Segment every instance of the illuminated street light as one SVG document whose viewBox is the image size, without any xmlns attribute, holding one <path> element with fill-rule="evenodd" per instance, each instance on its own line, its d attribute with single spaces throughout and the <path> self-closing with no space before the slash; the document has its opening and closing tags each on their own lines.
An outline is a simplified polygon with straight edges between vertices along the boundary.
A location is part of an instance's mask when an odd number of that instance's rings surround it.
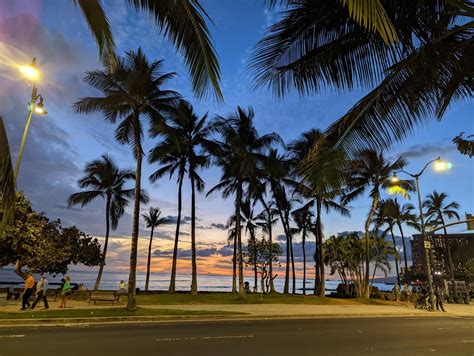
<svg viewBox="0 0 474 356">
<path fill-rule="evenodd" d="M 436 159 L 432 160 L 427 163 L 421 171 L 417 174 L 412 174 L 403 170 L 398 171 L 404 173 L 414 178 L 415 178 L 420 213 L 421 231 L 423 247 L 425 254 L 427 273 L 428 284 L 429 290 L 431 309 L 434 310 L 434 294 L 432 276 L 430 262 L 430 254 L 429 250 L 425 246 L 425 225 L 422 204 L 419 182 L 419 177 L 423 174 L 426 169 L 431 163 L 435 163 L 435 167 L 434 167 L 436 171 L 441 171 L 452 168 L 452 164 L 448 162 L 442 161 L 440 157 Z M 400 180 L 395 173 L 391 178 L 391 182 L 396 183 Z"/>
<path fill-rule="evenodd" d="M 28 65 L 20 65 L 18 68 L 21 74 L 28 79 L 34 82 L 38 80 L 40 75 L 39 71 L 36 67 L 36 58 L 33 58 L 32 64 Z"/>
<path fill-rule="evenodd" d="M 40 94 L 39 97 L 39 102 L 35 105 L 34 110 L 35 113 L 41 115 L 46 115 L 47 113 L 47 112 L 44 108 L 43 102 L 43 98 Z"/>
</svg>

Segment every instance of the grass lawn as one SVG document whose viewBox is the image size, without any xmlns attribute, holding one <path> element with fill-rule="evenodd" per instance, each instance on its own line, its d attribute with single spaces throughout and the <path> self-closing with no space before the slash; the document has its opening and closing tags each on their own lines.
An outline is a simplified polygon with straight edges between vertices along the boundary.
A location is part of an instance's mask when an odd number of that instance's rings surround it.
<svg viewBox="0 0 474 356">
<path fill-rule="evenodd" d="M 379 300 L 370 300 L 325 298 L 312 295 L 286 295 L 274 293 L 275 294 L 264 295 L 262 299 L 260 294 L 247 294 L 246 300 L 238 300 L 238 293 L 202 293 L 194 296 L 188 293 L 177 293 L 173 294 L 167 293 L 159 293 L 161 294 L 137 295 L 137 305 L 159 305 L 182 304 L 300 304 L 323 305 L 346 305 L 363 304 L 384 305 L 389 303 Z"/>
<path fill-rule="evenodd" d="M 133 312 L 128 312 L 125 307 L 123 308 L 86 309 L 45 310 L 14 312 L 0 312 L 0 320 L 7 319 L 37 319 L 60 318 L 76 318 L 99 317 L 115 317 L 138 316 L 219 316 L 240 315 L 244 315 L 244 313 L 221 311 L 209 311 L 203 310 L 195 311 L 166 309 L 155 309 L 139 308 Z"/>
</svg>

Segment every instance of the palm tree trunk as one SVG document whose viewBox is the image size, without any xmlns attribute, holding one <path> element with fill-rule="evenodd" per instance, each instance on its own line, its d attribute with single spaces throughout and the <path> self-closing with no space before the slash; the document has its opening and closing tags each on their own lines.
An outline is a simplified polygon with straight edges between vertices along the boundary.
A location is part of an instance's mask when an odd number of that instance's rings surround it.
<svg viewBox="0 0 474 356">
<path fill-rule="evenodd" d="M 284 229 L 284 231 L 286 238 L 286 259 L 285 278 L 283 294 L 288 294 L 289 292 L 289 278 L 290 258 L 290 247 L 289 236 L 283 215 L 281 210 L 278 206 L 278 210 L 280 217 L 281 222 Z"/>
<path fill-rule="evenodd" d="M 178 185 L 178 213 L 176 227 L 174 246 L 173 252 L 173 256 L 171 276 L 169 290 L 169 292 L 173 293 L 175 292 L 176 274 L 177 266 L 178 244 L 180 232 L 180 228 L 182 208 L 182 193 L 183 177 L 180 175 Z"/>
<path fill-rule="evenodd" d="M 318 244 L 318 252 L 319 274 L 319 296 L 324 298 L 325 294 L 325 274 L 324 265 L 323 242 L 323 237 L 321 217 L 321 208 L 322 204 L 321 199 L 317 199 L 316 201 L 317 215 L 317 219 L 316 224 Z"/>
<path fill-rule="evenodd" d="M 450 277 L 453 288 L 454 299 L 454 303 L 456 303 L 456 299 L 457 293 L 455 281 L 455 275 L 454 264 L 452 258 L 451 250 L 446 227 L 442 228 L 444 230 L 446 250 L 448 258 L 449 270 Z M 445 226 L 445 222 L 443 216 L 441 212 L 439 212 L 440 219 L 443 226 Z"/>
<path fill-rule="evenodd" d="M 378 204 L 378 200 L 379 198 L 377 192 L 373 198 L 371 209 L 365 223 L 365 249 L 366 247 L 365 256 L 365 264 L 364 287 L 364 297 L 369 300 L 370 296 L 370 287 L 369 283 L 370 271 L 370 262 L 369 239 L 369 235 L 370 225 L 377 208 Z"/>
<path fill-rule="evenodd" d="M 145 291 L 148 291 L 149 287 L 150 268 L 151 260 L 151 253 L 153 236 L 154 230 L 154 226 L 152 226 L 151 230 L 149 246 L 148 252 L 147 267 L 146 279 L 145 286 Z"/>
<path fill-rule="evenodd" d="M 397 283 L 395 284 L 399 285 L 400 283 L 399 267 L 398 262 L 398 258 L 399 256 L 396 248 L 396 244 L 395 237 L 393 231 L 393 226 L 392 223 L 390 226 L 390 230 L 395 252 L 396 253 L 395 258 L 395 264 L 397 279 Z"/>
<path fill-rule="evenodd" d="M 195 235 L 196 212 L 195 199 L 196 201 L 195 192 L 195 184 L 193 172 L 193 168 L 190 166 L 190 172 L 191 188 L 192 192 L 191 197 L 191 239 L 192 261 L 192 273 L 191 294 L 196 296 L 198 292 L 197 287 L 197 275 L 196 252 L 196 233 Z"/>
<path fill-rule="evenodd" d="M 306 232 L 307 231 L 303 230 L 302 239 L 303 261 L 303 295 L 307 294 L 306 293 L 306 262 L 305 243 L 305 236 Z"/>
<path fill-rule="evenodd" d="M 272 224 L 271 211 L 268 205 L 263 198 L 261 196 L 260 200 L 266 211 L 269 220 L 267 221 L 268 227 L 268 234 L 270 246 L 271 250 L 273 245 L 272 238 Z M 271 293 L 275 292 L 275 290 L 273 278 L 273 273 L 272 262 L 273 264 L 272 257 L 274 256 L 271 256 L 269 264 L 269 279 L 270 291 Z"/>
<path fill-rule="evenodd" d="M 238 237 L 234 236 L 234 242 L 233 261 L 233 271 L 232 288 L 232 292 L 237 292 L 237 238 Z"/>
<path fill-rule="evenodd" d="M 238 265 L 239 281 L 239 299 L 245 299 L 246 295 L 244 284 L 243 265 L 242 244 L 241 235 L 241 229 L 240 214 L 242 198 L 242 184 L 239 180 L 237 183 L 236 206 L 236 233 L 238 253 L 237 254 Z"/>
<path fill-rule="evenodd" d="M 254 291 L 257 292 L 258 290 L 257 286 L 258 282 L 257 267 L 257 260 L 256 262 L 257 257 L 256 244 L 255 234 L 253 232 L 251 235 L 252 243 L 254 244 L 253 255 L 253 261 L 254 279 Z"/>
<path fill-rule="evenodd" d="M 398 225 L 402 239 L 404 256 L 405 273 L 404 277 L 406 285 L 407 283 L 408 285 L 408 273 L 409 275 L 408 269 L 407 254 L 405 241 L 404 234 L 402 228 L 402 226 L 400 222 L 397 222 Z"/>
<path fill-rule="evenodd" d="M 292 293 L 295 294 L 296 294 L 296 288 L 295 281 L 296 283 L 295 272 L 294 255 L 293 250 L 292 239 L 292 235 L 290 231 L 290 239 L 289 237 L 290 245 L 291 264 L 292 272 Z M 288 230 L 290 230 L 289 227 L 289 222 L 288 225 Z"/>
<path fill-rule="evenodd" d="M 106 202 L 106 232 L 105 237 L 104 246 L 102 254 L 102 261 L 100 265 L 98 274 L 94 287 L 94 291 L 98 290 L 103 272 L 107 250 L 109 237 L 110 227 L 110 209 L 111 199 L 110 195 L 107 195 Z"/>
<path fill-rule="evenodd" d="M 134 127 L 135 153 L 136 163 L 136 177 L 135 182 L 134 203 L 133 216 L 132 233 L 130 259 L 130 266 L 128 286 L 128 293 L 127 310 L 132 311 L 136 310 L 135 290 L 136 286 L 136 275 L 137 255 L 139 228 L 140 204 L 141 189 L 142 157 L 141 140 L 139 122 L 139 114 L 135 112 Z"/>
<path fill-rule="evenodd" d="M 320 270 L 318 260 L 319 260 L 318 243 L 318 233 L 316 228 L 315 233 L 315 238 L 316 240 L 315 244 L 314 259 L 315 263 L 314 268 L 315 266 L 314 286 L 314 290 L 313 294 L 318 296 L 319 292 L 319 274 Z"/>
</svg>

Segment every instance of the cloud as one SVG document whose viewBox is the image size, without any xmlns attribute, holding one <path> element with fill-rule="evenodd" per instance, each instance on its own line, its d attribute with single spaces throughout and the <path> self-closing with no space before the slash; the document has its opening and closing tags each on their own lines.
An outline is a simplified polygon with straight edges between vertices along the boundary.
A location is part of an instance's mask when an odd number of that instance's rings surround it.
<svg viewBox="0 0 474 356">
<path fill-rule="evenodd" d="M 196 250 L 196 256 L 199 257 L 209 257 L 214 255 L 218 252 L 217 248 L 213 247 L 209 248 L 199 249 Z M 153 254 L 154 257 L 172 257 L 173 255 L 173 250 L 169 249 L 170 250 L 155 250 Z M 191 259 L 192 255 L 192 253 L 191 249 L 180 249 L 178 253 L 179 260 L 180 259 Z"/>
<path fill-rule="evenodd" d="M 406 159 L 413 159 L 422 157 L 429 156 L 435 157 L 440 156 L 448 151 L 455 151 L 456 149 L 455 145 L 451 143 L 452 144 L 439 144 L 441 143 L 433 144 L 429 143 L 429 144 L 418 145 L 414 145 L 409 147 L 398 155 Z"/>
<path fill-rule="evenodd" d="M 219 223 L 213 223 L 210 225 L 214 228 L 221 230 L 227 230 L 227 226 L 225 224 Z"/>
<path fill-rule="evenodd" d="M 165 217 L 167 220 L 166 224 L 176 224 L 178 220 L 178 217 L 174 215 L 169 215 Z M 191 217 L 189 216 L 182 216 L 181 219 L 181 224 L 185 224 L 191 221 Z"/>
<path fill-rule="evenodd" d="M 287 240 L 285 235 L 279 235 L 276 237 L 277 241 L 281 242 L 286 243 L 286 239 Z"/>
</svg>

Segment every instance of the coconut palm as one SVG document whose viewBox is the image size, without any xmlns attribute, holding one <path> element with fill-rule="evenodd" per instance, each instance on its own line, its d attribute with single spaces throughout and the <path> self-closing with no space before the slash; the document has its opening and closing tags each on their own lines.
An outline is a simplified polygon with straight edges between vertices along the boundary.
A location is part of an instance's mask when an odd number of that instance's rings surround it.
<svg viewBox="0 0 474 356">
<path fill-rule="evenodd" d="M 284 4 L 277 22 L 269 28 L 266 35 L 256 46 L 251 67 L 254 71 L 256 85 L 270 87 L 277 96 L 284 96 L 293 88 L 303 95 L 314 94 L 330 86 L 343 90 L 349 90 L 355 87 L 367 88 L 371 91 L 329 128 L 328 133 L 339 145 L 351 150 L 388 147 L 396 140 L 401 140 L 413 131 L 414 127 L 434 118 L 441 119 L 447 107 L 452 103 L 472 96 L 472 38 L 474 34 L 474 6 L 470 0 L 438 0 L 429 2 L 406 0 L 394 2 L 387 0 L 358 1 L 354 0 L 340 0 L 338 6 L 334 1 L 285 0 L 270 2 Z M 386 31 L 377 30 L 376 23 L 393 25 L 381 25 Z"/>
<path fill-rule="evenodd" d="M 396 223 L 396 208 L 392 200 L 389 199 L 380 201 L 372 221 L 374 225 L 374 233 L 377 233 L 379 229 L 386 225 L 388 226 L 383 232 L 381 236 L 384 238 L 389 231 L 390 233 L 393 244 L 393 248 L 396 254 L 395 259 L 395 265 L 397 280 L 397 286 L 400 282 L 400 278 L 398 262 L 399 258 L 398 252 L 396 248 L 396 242 L 394 233 L 393 228 Z"/>
<path fill-rule="evenodd" d="M 145 287 L 145 291 L 148 291 L 149 284 L 151 257 L 152 244 L 154 232 L 155 228 L 160 227 L 158 226 L 168 223 L 167 219 L 161 217 L 161 210 L 158 208 L 150 207 L 148 213 L 143 213 L 142 216 L 145 222 L 147 228 L 151 228 L 148 253 L 147 266 L 146 278 Z"/>
<path fill-rule="evenodd" d="M 219 86 L 220 72 L 218 61 L 206 21 L 209 17 L 204 9 L 197 0 L 128 0 L 122 2 L 132 7 L 137 11 L 147 13 L 152 16 L 156 25 L 162 34 L 169 39 L 179 52 L 183 55 L 185 63 L 189 70 L 192 81 L 193 90 L 199 98 L 204 97 L 211 89 L 218 100 L 222 100 L 222 94 Z M 115 44 L 109 22 L 100 0 L 72 0 L 75 5 L 79 6 L 92 33 L 99 47 L 99 55 L 106 61 L 112 64 L 112 70 L 117 60 L 115 53 Z"/>
<path fill-rule="evenodd" d="M 196 191 L 202 192 L 205 184 L 197 171 L 209 165 L 209 158 L 204 147 L 212 145 L 209 136 L 215 130 L 215 126 L 207 121 L 207 113 L 199 119 L 190 103 L 180 100 L 174 113 L 170 114 L 165 128 L 160 125 L 152 128 L 152 134 L 164 136 L 164 140 L 150 151 L 149 162 L 159 162 L 164 165 L 150 176 L 151 181 L 155 181 L 165 173 L 173 174 L 177 171 L 178 177 L 178 216 L 173 255 L 172 271 L 169 292 L 175 292 L 176 267 L 182 200 L 182 186 L 185 173 L 189 177 L 191 185 L 191 239 L 192 261 L 192 293 L 197 294 L 196 237 L 195 233 L 196 217 Z"/>
<path fill-rule="evenodd" d="M 296 225 L 296 233 L 300 234 L 302 240 L 303 262 L 303 294 L 306 295 L 306 255 L 305 244 L 307 236 L 314 230 L 314 224 L 313 220 L 314 216 L 313 212 L 310 210 L 312 203 L 312 201 L 302 207 L 293 211 L 292 213 L 293 219 Z"/>
<path fill-rule="evenodd" d="M 312 200 L 316 209 L 316 219 L 314 231 L 316 240 L 315 249 L 315 286 L 314 293 L 324 298 L 325 292 L 325 279 L 323 237 L 323 225 L 321 216 L 324 208 L 327 213 L 332 210 L 344 216 L 349 216 L 349 211 L 345 206 L 338 201 L 342 193 L 342 189 L 345 179 L 343 172 L 347 161 L 346 155 L 340 149 L 334 149 L 324 136 L 322 132 L 318 130 L 311 130 L 302 134 L 300 138 L 292 142 L 289 146 L 290 156 L 296 173 L 300 178 L 301 183 L 297 187 L 297 191 L 306 198 Z"/>
<path fill-rule="evenodd" d="M 164 121 L 163 114 L 174 111 L 175 100 L 179 97 L 176 92 L 163 89 L 163 85 L 175 75 L 173 73 L 162 74 L 163 61 L 156 60 L 150 63 L 140 48 L 136 51 L 129 51 L 124 58 L 119 58 L 114 72 L 106 69 L 88 72 L 85 78 L 85 82 L 102 92 L 103 96 L 82 98 L 74 104 L 75 112 L 87 114 L 95 112 L 102 112 L 106 120 L 112 123 L 121 120 L 115 132 L 115 137 L 120 143 L 131 145 L 136 162 L 136 173 L 131 246 L 127 309 L 132 310 L 136 309 L 135 295 L 137 255 L 140 209 L 140 199 L 143 150 L 142 144 L 144 123 L 148 122 L 156 128 Z"/>
<path fill-rule="evenodd" d="M 409 279 L 408 270 L 407 250 L 403 228 L 403 224 L 407 224 L 408 226 L 417 227 L 417 216 L 413 213 L 414 207 L 412 204 L 405 204 L 401 207 L 396 198 L 394 199 L 392 199 L 393 208 L 392 213 L 399 230 L 402 239 L 404 259 L 405 271 L 404 275 L 405 283 L 409 284 L 408 283 L 408 277 Z"/>
<path fill-rule="evenodd" d="M 273 247 L 273 227 L 278 220 L 278 211 L 275 207 L 275 202 L 273 201 L 268 202 L 263 199 L 264 210 L 258 214 L 256 218 L 259 222 L 258 223 L 264 234 L 268 237 L 269 245 Z M 269 261 L 269 284 L 270 292 L 275 292 L 273 272 L 273 261 Z"/>
<path fill-rule="evenodd" d="M 239 280 L 239 297 L 244 299 L 245 295 L 243 272 L 242 248 L 241 233 L 241 204 L 243 199 L 244 187 L 250 180 L 261 175 L 262 166 L 262 162 L 264 158 L 264 153 L 274 142 L 278 141 L 279 135 L 273 134 L 259 135 L 253 123 L 254 113 L 251 108 L 247 111 L 238 107 L 237 112 L 227 117 L 218 117 L 216 126 L 218 131 L 221 136 L 221 140 L 217 141 L 212 150 L 216 163 L 221 167 L 222 171 L 220 182 L 208 192 L 208 195 L 218 190 L 222 191 L 222 195 L 226 198 L 235 194 L 235 203 L 236 229 L 235 234 L 237 241 L 237 257 Z"/>
<path fill-rule="evenodd" d="M 128 204 L 128 198 L 132 198 L 134 193 L 134 189 L 127 189 L 123 186 L 129 181 L 135 179 L 135 173 L 130 170 L 120 170 L 110 156 L 104 155 L 99 160 L 95 160 L 87 164 L 84 171 L 85 176 L 78 181 L 78 185 L 83 191 L 71 195 L 68 200 L 68 207 L 79 204 L 83 207 L 89 204 L 97 198 L 105 199 L 105 219 L 106 223 L 105 238 L 102 254 L 102 261 L 100 265 L 98 275 L 94 287 L 94 291 L 99 288 L 102 275 L 105 263 L 109 239 L 110 229 L 114 230 L 117 228 L 119 220 L 124 213 L 124 209 Z"/>
<path fill-rule="evenodd" d="M 256 235 L 258 228 L 257 217 L 254 210 L 254 205 L 249 199 L 245 199 L 241 206 L 242 206 L 241 212 L 242 212 L 241 220 L 242 222 L 242 227 L 249 237 L 249 243 L 255 246 L 256 242 Z M 258 279 L 257 260 L 255 254 L 251 259 L 253 263 L 254 277 L 254 291 L 256 292 L 258 288 Z M 255 249 L 251 252 L 256 253 Z"/>
<path fill-rule="evenodd" d="M 366 251 L 364 281 L 365 287 L 364 297 L 368 299 L 370 290 L 369 285 L 370 266 L 369 245 L 369 237 L 370 225 L 379 203 L 382 189 L 392 189 L 394 185 L 390 182 L 390 178 L 396 172 L 402 169 L 406 163 L 404 159 L 399 158 L 393 162 L 387 161 L 383 154 L 374 150 L 364 150 L 358 153 L 358 158 L 353 161 L 348 172 L 349 179 L 346 193 L 343 201 L 348 202 L 363 194 L 369 188 L 369 196 L 372 201 L 371 206 L 365 224 L 365 237 Z M 400 181 L 398 186 L 403 193 L 413 189 L 413 181 Z"/>
<path fill-rule="evenodd" d="M 397 262 L 399 258 L 398 252 L 397 254 L 395 247 L 391 246 L 389 242 L 385 240 L 385 236 L 379 236 L 371 235 L 370 238 L 369 251 L 370 259 L 373 263 L 374 267 L 370 284 L 370 287 L 372 287 L 374 282 L 375 276 L 377 269 L 380 269 L 383 273 L 386 278 L 391 269 L 389 261 L 389 256 L 394 256 Z"/>
<path fill-rule="evenodd" d="M 445 218 L 450 219 L 456 218 L 458 221 L 460 218 L 458 213 L 456 210 L 460 207 L 459 203 L 453 201 L 449 203 L 447 201 L 449 196 L 445 192 L 439 193 L 433 190 L 433 193 L 427 195 L 423 202 L 423 206 L 426 210 L 427 223 L 433 222 L 432 223 L 443 226 L 443 229 L 445 237 L 446 250 L 448 261 L 451 281 L 454 281 L 455 276 L 454 275 L 455 271 L 452 256 L 449 240 L 447 236 L 446 222 Z"/>
</svg>

